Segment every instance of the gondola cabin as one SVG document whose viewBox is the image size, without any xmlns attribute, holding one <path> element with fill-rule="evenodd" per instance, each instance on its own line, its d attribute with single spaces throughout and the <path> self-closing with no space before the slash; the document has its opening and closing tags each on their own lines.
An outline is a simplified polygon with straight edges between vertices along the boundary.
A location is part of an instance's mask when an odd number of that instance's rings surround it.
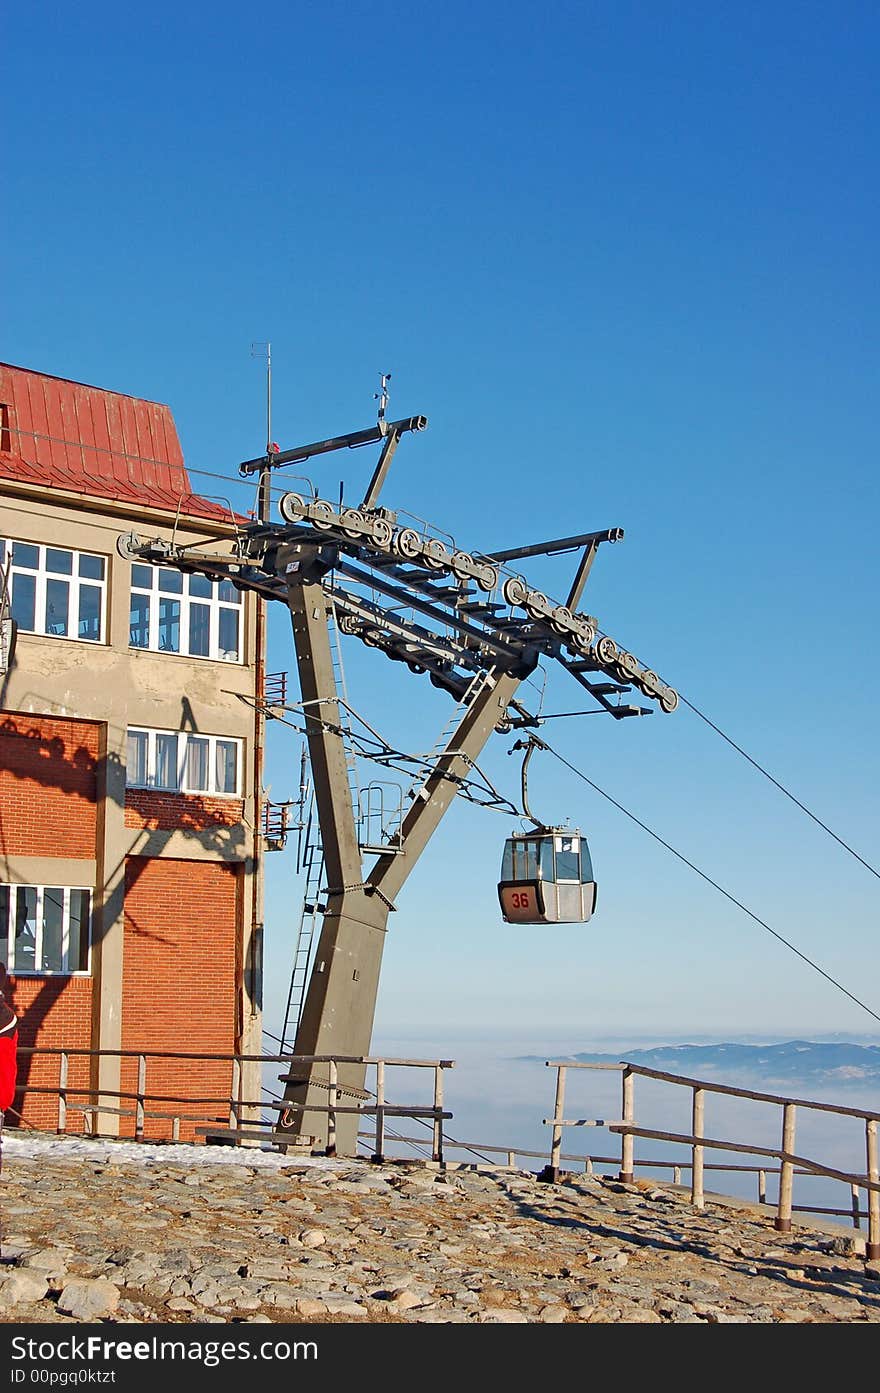
<svg viewBox="0 0 880 1393">
<path fill-rule="evenodd" d="M 597 892 L 587 840 L 571 828 L 542 828 L 509 837 L 505 843 L 498 893 L 503 917 L 506 922 L 527 924 L 586 923 L 595 911 Z"/>
</svg>

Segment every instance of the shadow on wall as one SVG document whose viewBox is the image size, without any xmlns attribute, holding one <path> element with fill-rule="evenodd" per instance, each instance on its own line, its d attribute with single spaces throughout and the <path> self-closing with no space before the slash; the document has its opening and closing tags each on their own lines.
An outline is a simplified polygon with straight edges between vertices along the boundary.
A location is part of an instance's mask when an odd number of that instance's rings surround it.
<svg viewBox="0 0 880 1393">
<path fill-rule="evenodd" d="M 95 749 L 42 732 L 40 722 L 67 719 L 59 716 L 5 712 L 0 721 L 0 784 L 6 784 L 6 804 L 0 797 L 0 882 L 11 883 L 9 835 L 15 836 L 16 792 L 9 793 L 11 780 L 38 786 L 62 799 L 91 804 L 96 811 L 102 798 L 124 811 L 126 806 L 126 763 L 115 752 L 95 753 Z M 104 868 L 102 883 L 96 885 L 90 936 L 92 945 L 99 944 L 111 925 L 123 918 L 126 885 L 130 891 L 151 859 L 161 855 L 174 835 L 183 833 L 211 855 L 229 864 L 252 868 L 252 859 L 243 855 L 247 830 L 241 822 L 218 824 L 217 809 L 197 795 L 164 794 L 170 826 L 159 826 L 146 815 L 142 826 L 129 827 L 132 840 L 114 866 Z M 4 966 L 2 976 L 8 1001 L 19 1017 L 19 1047 L 36 1047 L 46 1021 L 72 979 L 67 975 L 36 976 L 27 980 L 39 985 L 35 996 L 19 1011 L 13 997 L 21 992 L 13 974 L 8 977 Z M 16 1099 L 8 1120 L 15 1127 L 22 1098 L 31 1080 L 33 1061 L 31 1054 L 20 1054 Z M 53 815 L 46 829 L 46 855 L 63 853 L 65 829 L 72 819 Z M 146 937 L 157 937 L 147 926 L 138 923 L 128 914 L 132 928 Z M 183 709 L 184 722 L 194 723 L 191 710 Z"/>
</svg>

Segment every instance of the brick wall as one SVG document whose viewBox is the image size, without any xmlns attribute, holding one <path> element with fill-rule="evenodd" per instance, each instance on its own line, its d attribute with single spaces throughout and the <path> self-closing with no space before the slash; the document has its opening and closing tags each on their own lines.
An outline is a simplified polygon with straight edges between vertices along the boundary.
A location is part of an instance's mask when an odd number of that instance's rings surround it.
<svg viewBox="0 0 880 1393">
<path fill-rule="evenodd" d="M 2 812 L 5 853 L 12 855 L 55 856 L 90 859 L 96 855 L 96 792 L 100 725 L 93 722 L 3 712 L 0 716 L 0 808 Z"/>
<path fill-rule="evenodd" d="M 58 1056 L 29 1056 L 24 1048 L 38 1044 L 41 1050 L 53 1048 L 89 1048 L 91 1041 L 92 978 L 88 977 L 10 977 L 3 989 L 19 1019 L 18 1092 L 5 1121 L 6 1126 L 28 1125 L 43 1130 L 55 1131 L 58 1121 Z M 68 1089 L 88 1087 L 90 1063 L 87 1056 L 72 1056 L 69 1062 Z M 72 1095 L 69 1099 L 68 1130 L 78 1133 L 83 1130 L 82 1114 L 75 1111 L 75 1099 Z M 51 1087 L 52 1095 L 33 1092 L 36 1087 Z"/>
<path fill-rule="evenodd" d="M 239 799 L 187 795 L 146 789 L 128 789 L 126 793 L 125 812 L 125 826 L 132 828 L 142 828 L 150 830 L 172 830 L 181 829 L 199 832 L 215 827 L 224 828 L 241 826 L 244 809 L 243 801 Z"/>
<path fill-rule="evenodd" d="M 161 1050 L 231 1054 L 234 1048 L 236 999 L 236 946 L 240 913 L 240 868 L 223 863 L 130 857 L 126 866 L 126 879 L 122 1048 L 142 1051 Z M 181 1097 L 202 1096 L 226 1099 L 230 1089 L 229 1063 L 147 1059 L 147 1090 Z M 158 1111 L 179 1112 L 228 1125 L 228 1107 L 221 1102 L 210 1104 L 149 1104 Z M 171 1121 L 147 1118 L 145 1126 L 146 1138 L 169 1138 Z M 136 1082 L 136 1061 L 124 1062 L 122 1089 L 133 1089 Z M 193 1121 L 180 1123 L 181 1140 L 198 1140 Z M 133 1120 L 123 1119 L 123 1135 L 132 1135 Z"/>
</svg>

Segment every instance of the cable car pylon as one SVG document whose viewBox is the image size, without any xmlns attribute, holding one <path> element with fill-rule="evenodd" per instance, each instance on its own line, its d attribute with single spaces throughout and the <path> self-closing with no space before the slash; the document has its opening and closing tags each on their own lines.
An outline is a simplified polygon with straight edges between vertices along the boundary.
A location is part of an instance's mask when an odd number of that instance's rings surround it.
<svg viewBox="0 0 880 1393">
<path fill-rule="evenodd" d="M 357 1125 L 387 929 L 398 896 L 460 789 L 463 793 L 491 735 L 536 723 L 515 697 L 541 660 L 557 662 L 613 720 L 649 715 L 652 709 L 625 699 L 634 688 L 666 713 L 675 710 L 679 696 L 577 607 L 599 546 L 622 540 L 622 528 L 611 528 L 494 552 L 461 550 L 448 535 L 377 504 L 395 450 L 403 434 L 425 430 L 427 418 L 417 416 L 261 457 L 239 465 L 241 475 L 260 474 L 333 451 L 381 443 L 380 459 L 357 509 L 311 494 L 284 493 L 279 502 L 280 523 L 262 519 L 241 525 L 226 554 L 161 538 L 121 534 L 116 547 L 124 558 L 207 576 L 282 603 L 289 611 L 324 864 L 321 922 L 293 1050 L 313 1061 L 286 1074 L 274 1141 L 282 1146 L 309 1136 L 326 1146 L 327 1057 L 338 1061 L 337 1147 L 343 1154 L 357 1154 Z M 459 715 L 403 817 L 392 849 L 360 847 L 344 712 L 332 642 L 337 618 L 339 629 L 452 695 Z M 570 828 L 542 827 L 509 840 L 499 890 L 505 919 L 526 923 L 587 922 L 597 898 L 586 840 Z M 568 552 L 579 553 L 577 568 L 564 604 L 531 586 L 509 563 Z"/>
</svg>

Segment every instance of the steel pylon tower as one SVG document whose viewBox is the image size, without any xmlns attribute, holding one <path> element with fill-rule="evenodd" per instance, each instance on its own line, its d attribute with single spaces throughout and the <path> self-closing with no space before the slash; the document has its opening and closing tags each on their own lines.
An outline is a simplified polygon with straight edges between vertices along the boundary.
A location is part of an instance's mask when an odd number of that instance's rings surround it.
<svg viewBox="0 0 880 1393">
<path fill-rule="evenodd" d="M 613 528 L 489 552 L 464 552 L 428 526 L 403 525 L 399 514 L 377 504 L 401 436 L 426 429 L 425 416 L 385 421 L 385 381 L 377 426 L 240 463 L 241 475 L 257 474 L 264 484 L 271 471 L 330 452 L 380 444 L 378 461 L 359 507 L 345 507 L 313 494 L 285 493 L 279 501 L 282 522 L 260 520 L 243 525 L 227 555 L 125 533 L 116 543 L 122 556 L 225 580 L 288 607 L 302 699 L 294 710 L 306 732 L 325 866 L 325 905 L 293 1054 L 339 1059 L 337 1145 L 342 1153 L 356 1153 L 358 1101 L 362 1099 L 388 921 L 398 896 L 455 797 L 511 808 L 479 774 L 478 759 L 492 734 L 538 724 L 517 698 L 518 688 L 542 659 L 554 659 L 614 719 L 649 714 L 651 709 L 623 700 L 634 688 L 669 713 L 678 705 L 678 695 L 599 628 L 596 618 L 577 609 L 599 545 L 622 540 L 623 529 Z M 423 769 L 423 778 L 389 848 L 361 848 L 350 783 L 345 714 L 333 660 L 330 625 L 337 617 L 342 630 L 453 695 L 461 710 L 444 746 Z M 314 1064 L 291 1068 L 274 1137 L 279 1145 L 308 1135 L 326 1144 L 326 1071 Z M 510 563 L 562 552 L 577 553 L 576 566 L 564 604 L 534 589 Z M 374 743 L 364 753 L 393 768 L 401 753 Z"/>
</svg>

